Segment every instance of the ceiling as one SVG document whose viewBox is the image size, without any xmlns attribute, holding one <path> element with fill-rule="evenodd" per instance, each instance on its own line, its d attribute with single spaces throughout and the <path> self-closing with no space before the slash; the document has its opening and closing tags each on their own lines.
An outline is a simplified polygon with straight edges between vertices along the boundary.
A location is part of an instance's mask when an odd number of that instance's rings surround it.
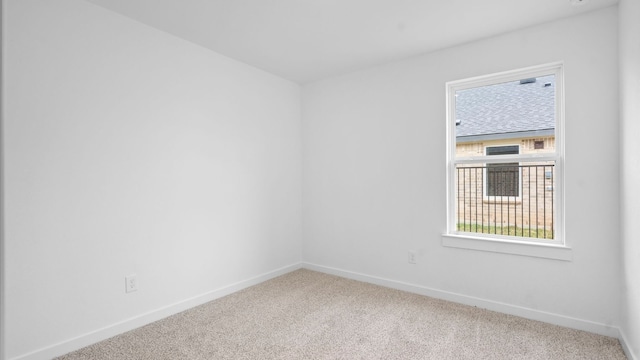
<svg viewBox="0 0 640 360">
<path fill-rule="evenodd" d="M 229 57 L 299 83 L 304 83 L 436 50 L 616 4 L 618 0 L 86 0 Z"/>
</svg>

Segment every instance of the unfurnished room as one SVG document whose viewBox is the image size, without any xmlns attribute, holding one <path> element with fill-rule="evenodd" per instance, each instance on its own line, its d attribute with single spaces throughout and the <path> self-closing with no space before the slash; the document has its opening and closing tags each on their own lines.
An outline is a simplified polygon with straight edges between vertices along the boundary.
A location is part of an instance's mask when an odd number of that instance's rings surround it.
<svg viewBox="0 0 640 360">
<path fill-rule="evenodd" d="M 640 0 L 1 0 L 0 193 L 0 360 L 156 359 L 640 359 L 640 231 L 634 227 L 640 216 Z"/>
</svg>

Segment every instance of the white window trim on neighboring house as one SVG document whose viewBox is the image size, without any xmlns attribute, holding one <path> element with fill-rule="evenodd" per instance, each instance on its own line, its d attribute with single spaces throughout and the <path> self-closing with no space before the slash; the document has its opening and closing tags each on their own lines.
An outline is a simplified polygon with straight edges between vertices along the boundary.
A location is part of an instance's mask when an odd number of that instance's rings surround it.
<svg viewBox="0 0 640 360">
<path fill-rule="evenodd" d="M 572 252 L 566 240 L 564 230 L 564 184 L 563 169 L 564 147 L 564 97 L 563 66 L 561 62 L 553 63 L 449 82 L 446 83 L 447 137 L 446 167 L 447 171 L 447 228 L 442 237 L 442 244 L 447 247 L 469 249 L 570 261 L 572 260 Z M 486 156 L 486 149 L 484 156 L 456 157 L 456 112 L 455 95 L 456 91 L 548 75 L 555 75 L 555 153 Z M 536 162 L 553 161 L 555 167 L 554 240 L 466 232 L 457 230 L 456 203 L 456 166 L 462 164 L 483 164 Z"/>
</svg>

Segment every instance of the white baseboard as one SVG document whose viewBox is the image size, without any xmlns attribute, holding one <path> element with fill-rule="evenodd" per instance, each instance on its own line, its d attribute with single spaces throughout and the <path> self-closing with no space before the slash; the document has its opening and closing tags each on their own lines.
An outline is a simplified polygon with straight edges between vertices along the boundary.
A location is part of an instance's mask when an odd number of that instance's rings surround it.
<svg viewBox="0 0 640 360">
<path fill-rule="evenodd" d="M 507 314 L 570 328 L 580 330 L 616 338 L 619 338 L 620 333 L 617 327 L 542 311 L 470 296 L 445 291 L 399 281 L 387 279 L 355 272 L 303 262 L 302 267 L 307 269 L 365 282 L 386 287 L 418 294 L 481 308 Z"/>
<path fill-rule="evenodd" d="M 140 327 L 197 306 L 233 293 L 249 287 L 296 270 L 301 268 L 301 263 L 296 263 L 217 289 L 137 316 L 79 336 L 51 346 L 44 348 L 16 357 L 10 360 L 47 360 L 82 348 L 117 335 Z"/>
<path fill-rule="evenodd" d="M 625 333 L 621 328 L 619 331 L 619 337 L 618 337 L 625 354 L 629 360 L 640 360 L 640 357 L 636 356 L 631 349 L 628 344 L 630 344 L 628 338 Z"/>
</svg>

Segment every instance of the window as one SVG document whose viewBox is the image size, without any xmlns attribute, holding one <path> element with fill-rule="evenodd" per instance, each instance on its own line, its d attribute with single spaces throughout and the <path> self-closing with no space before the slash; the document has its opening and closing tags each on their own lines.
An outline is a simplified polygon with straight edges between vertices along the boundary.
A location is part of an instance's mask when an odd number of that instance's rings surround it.
<svg viewBox="0 0 640 360">
<path fill-rule="evenodd" d="M 516 244 L 564 246 L 562 219 L 562 169 L 563 87 L 562 64 L 556 63 L 447 83 L 447 184 L 448 188 L 447 235 L 469 239 L 501 241 Z"/>
<path fill-rule="evenodd" d="M 520 178 L 519 163 L 505 163 L 503 164 L 487 164 L 486 184 L 486 188 L 485 192 L 488 197 L 504 196 L 519 197 L 519 180 Z M 502 146 L 486 147 L 486 156 L 498 155 L 519 154 L 519 145 L 512 146 Z"/>
</svg>

